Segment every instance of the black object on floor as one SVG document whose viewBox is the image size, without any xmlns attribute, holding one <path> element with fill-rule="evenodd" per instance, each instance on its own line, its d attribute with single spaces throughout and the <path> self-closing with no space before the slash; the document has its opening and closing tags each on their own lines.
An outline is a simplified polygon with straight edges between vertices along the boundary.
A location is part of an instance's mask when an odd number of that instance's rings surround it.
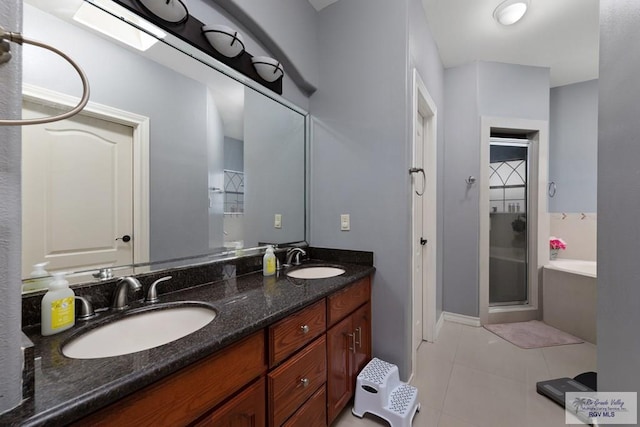
<svg viewBox="0 0 640 427">
<path fill-rule="evenodd" d="M 538 382 L 536 384 L 536 389 L 538 393 L 552 400 L 564 408 L 565 406 L 565 392 L 589 392 L 597 390 L 597 374 L 594 372 L 586 372 L 579 375 L 572 379 L 567 377 L 561 378 Z"/>
</svg>

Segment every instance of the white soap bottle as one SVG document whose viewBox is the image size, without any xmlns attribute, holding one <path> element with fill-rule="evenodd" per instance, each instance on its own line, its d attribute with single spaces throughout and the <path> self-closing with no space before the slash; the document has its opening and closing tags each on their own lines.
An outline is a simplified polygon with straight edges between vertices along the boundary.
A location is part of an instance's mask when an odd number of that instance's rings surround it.
<svg viewBox="0 0 640 427">
<path fill-rule="evenodd" d="M 38 263 L 33 265 L 33 270 L 30 275 L 30 278 L 23 282 L 23 291 L 31 291 L 35 290 L 46 289 L 51 279 L 50 280 L 49 274 L 44 268 L 49 262 L 44 262 L 42 263 Z"/>
<path fill-rule="evenodd" d="M 263 259 L 263 276 L 270 276 L 276 274 L 276 255 L 275 257 L 273 246 L 269 245 L 266 250 Z"/>
<path fill-rule="evenodd" d="M 44 295 L 41 305 L 41 334 L 44 336 L 52 335 L 68 329 L 74 326 L 75 322 L 75 294 L 69 287 L 69 282 L 64 278 L 65 273 L 58 272 L 53 274 L 54 278 L 49 285 L 49 291 Z"/>
</svg>

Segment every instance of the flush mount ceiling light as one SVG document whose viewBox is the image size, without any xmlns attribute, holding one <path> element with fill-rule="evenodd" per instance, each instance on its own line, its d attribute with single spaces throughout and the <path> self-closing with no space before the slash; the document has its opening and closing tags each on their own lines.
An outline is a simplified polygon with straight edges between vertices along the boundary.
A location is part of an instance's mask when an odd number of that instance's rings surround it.
<svg viewBox="0 0 640 427">
<path fill-rule="evenodd" d="M 506 0 L 499 5 L 494 11 L 493 16 L 499 23 L 506 26 L 514 24 L 520 20 L 525 14 L 529 4 L 529 0 Z"/>
</svg>

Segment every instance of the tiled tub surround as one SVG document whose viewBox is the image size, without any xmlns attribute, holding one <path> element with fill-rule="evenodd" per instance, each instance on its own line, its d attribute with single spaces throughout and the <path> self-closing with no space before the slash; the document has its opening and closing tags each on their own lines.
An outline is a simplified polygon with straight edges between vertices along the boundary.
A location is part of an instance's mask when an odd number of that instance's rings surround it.
<svg viewBox="0 0 640 427">
<path fill-rule="evenodd" d="M 168 293 L 168 289 L 160 290 L 161 302 L 193 300 L 209 302 L 219 311 L 214 321 L 192 334 L 163 346 L 123 356 L 89 360 L 70 359 L 62 355 L 60 349 L 62 344 L 83 327 L 80 323 L 70 330 L 50 337 L 40 337 L 39 324 L 25 328 L 25 332 L 34 342 L 36 351 L 35 370 L 35 397 L 16 410 L 0 416 L 0 425 L 60 425 L 79 419 L 219 350 L 236 341 L 374 272 L 372 265 L 373 254 L 364 252 L 317 250 L 309 248 L 310 257 L 314 258 L 319 254 L 327 254 L 325 262 L 338 263 L 346 270 L 344 275 L 326 279 L 306 280 L 289 279 L 282 273 L 267 278 L 257 271 L 234 276 L 233 271 L 241 271 L 249 265 L 261 266 L 261 259 L 238 259 L 212 265 L 166 271 L 155 276 L 172 275 L 175 287 L 182 279 L 192 285 L 199 282 L 188 274 L 198 275 L 201 285 Z M 144 305 L 140 300 L 141 294 L 131 304 L 132 308 Z M 344 256 L 351 261 L 362 262 L 362 264 L 340 263 Z M 142 277 L 146 289 L 154 278 Z M 88 321 L 87 326 L 101 322 L 99 318 Z M 205 267 L 217 272 L 202 273 Z M 80 288 L 89 293 L 88 289 Z"/>
</svg>

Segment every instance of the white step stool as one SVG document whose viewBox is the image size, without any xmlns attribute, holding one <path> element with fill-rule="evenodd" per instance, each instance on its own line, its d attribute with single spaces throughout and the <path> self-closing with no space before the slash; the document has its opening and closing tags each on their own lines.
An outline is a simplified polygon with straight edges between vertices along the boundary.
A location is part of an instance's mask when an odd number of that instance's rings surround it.
<svg viewBox="0 0 640 427">
<path fill-rule="evenodd" d="M 366 412 L 379 416 L 389 422 L 392 427 L 411 427 L 412 421 L 416 413 L 420 408 L 417 388 L 400 381 L 397 366 L 374 357 L 359 374 L 357 378 L 354 405 L 351 412 L 357 417 L 362 418 Z"/>
</svg>

